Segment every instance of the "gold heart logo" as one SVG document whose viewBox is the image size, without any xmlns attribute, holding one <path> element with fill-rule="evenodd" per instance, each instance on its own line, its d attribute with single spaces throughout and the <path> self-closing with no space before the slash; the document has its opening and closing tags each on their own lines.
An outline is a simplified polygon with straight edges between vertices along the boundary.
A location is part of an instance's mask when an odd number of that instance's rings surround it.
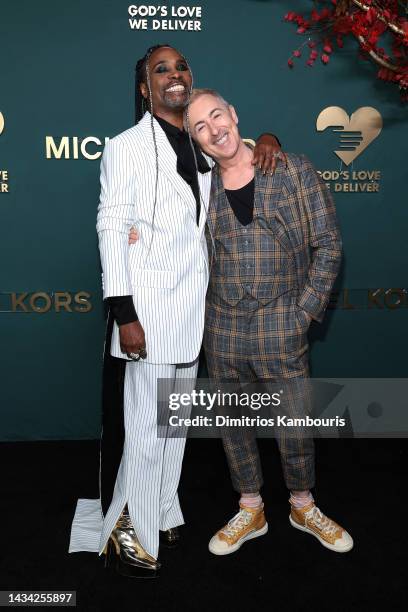
<svg viewBox="0 0 408 612">
<path fill-rule="evenodd" d="M 0 111 L 0 135 L 3 131 L 4 127 L 4 122 L 5 124 L 3 115 Z"/>
<path fill-rule="evenodd" d="M 383 127 L 383 122 L 381 114 L 374 107 L 362 107 L 358 109 L 349 117 L 345 110 L 340 107 L 332 106 L 324 109 L 319 115 L 316 122 L 316 130 L 323 131 L 328 127 L 332 127 L 334 132 L 340 132 L 340 145 L 339 150 L 334 150 L 335 153 L 347 166 L 363 152 L 374 139 L 378 137 Z"/>
</svg>

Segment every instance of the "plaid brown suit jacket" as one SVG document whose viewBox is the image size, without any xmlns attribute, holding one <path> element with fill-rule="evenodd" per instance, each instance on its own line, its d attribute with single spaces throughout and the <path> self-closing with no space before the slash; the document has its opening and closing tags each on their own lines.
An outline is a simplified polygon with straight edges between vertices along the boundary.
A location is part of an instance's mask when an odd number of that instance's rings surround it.
<svg viewBox="0 0 408 612">
<path fill-rule="evenodd" d="M 333 200 L 326 186 L 308 159 L 303 155 L 287 154 L 287 168 L 283 163 L 279 163 L 274 175 L 263 175 L 257 168 L 255 178 L 254 220 L 258 217 L 271 230 L 281 246 L 293 260 L 292 274 L 297 275 L 292 281 L 299 287 L 298 306 L 309 313 L 314 320 L 321 321 L 337 274 L 340 267 L 342 244 Z M 207 233 L 210 251 L 212 250 L 210 234 L 216 235 L 217 224 L 223 222 L 217 213 L 218 204 L 221 197 L 225 197 L 219 167 L 215 165 L 213 173 Z M 261 281 L 268 273 L 268 262 L 272 254 L 261 249 L 256 254 L 256 275 Z M 216 248 L 216 257 L 223 257 L 223 251 Z M 232 282 L 230 277 L 224 282 Z"/>
</svg>

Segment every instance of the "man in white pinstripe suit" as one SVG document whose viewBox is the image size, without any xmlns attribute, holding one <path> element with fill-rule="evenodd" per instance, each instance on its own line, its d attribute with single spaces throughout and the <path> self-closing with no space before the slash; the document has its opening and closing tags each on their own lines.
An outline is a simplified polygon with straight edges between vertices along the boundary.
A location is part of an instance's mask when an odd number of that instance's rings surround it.
<svg viewBox="0 0 408 612">
<path fill-rule="evenodd" d="M 194 383 L 203 333 L 205 297 L 208 281 L 208 257 L 204 231 L 211 180 L 209 161 L 196 149 L 194 154 L 187 136 L 183 131 L 183 111 L 188 101 L 193 80 L 187 63 L 179 52 L 169 46 L 158 46 L 150 50 L 138 64 L 138 88 L 148 109 L 137 125 L 110 140 L 104 150 L 101 167 L 101 192 L 97 224 L 103 276 L 103 297 L 109 301 L 115 318 L 110 349 L 111 355 L 127 361 L 124 382 L 124 444 L 110 505 L 103 513 L 100 500 L 79 500 L 72 527 L 70 552 L 85 550 L 112 554 L 119 572 L 132 576 L 154 576 L 158 569 L 159 531 L 170 531 L 184 523 L 177 493 L 186 438 L 157 438 L 157 379 L 172 379 L 177 386 L 188 378 Z M 129 228 L 134 225 L 138 228 L 139 239 L 136 245 L 128 245 Z"/>
</svg>

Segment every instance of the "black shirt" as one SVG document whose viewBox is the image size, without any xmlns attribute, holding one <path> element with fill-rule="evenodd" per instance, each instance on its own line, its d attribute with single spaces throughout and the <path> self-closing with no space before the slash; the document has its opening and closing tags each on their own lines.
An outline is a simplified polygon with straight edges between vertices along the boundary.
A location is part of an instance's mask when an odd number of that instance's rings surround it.
<svg viewBox="0 0 408 612">
<path fill-rule="evenodd" d="M 245 226 L 251 223 L 253 219 L 254 199 L 254 191 L 255 181 L 253 177 L 251 181 L 241 188 L 233 190 L 229 190 L 225 189 L 225 192 L 230 205 L 236 217 L 241 224 Z"/>
<path fill-rule="evenodd" d="M 201 206 L 198 181 L 193 151 L 192 150 L 188 133 L 171 124 L 159 117 L 154 116 L 164 131 L 177 157 L 177 171 L 184 180 L 190 185 L 196 201 L 196 221 L 198 226 Z M 205 173 L 210 171 L 211 169 L 198 146 L 192 140 L 197 161 L 197 168 L 200 173 Z"/>
</svg>

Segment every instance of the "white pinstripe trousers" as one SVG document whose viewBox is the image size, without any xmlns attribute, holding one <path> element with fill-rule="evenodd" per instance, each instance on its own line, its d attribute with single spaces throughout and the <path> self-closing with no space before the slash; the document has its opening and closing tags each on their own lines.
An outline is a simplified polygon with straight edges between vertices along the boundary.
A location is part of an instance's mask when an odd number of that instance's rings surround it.
<svg viewBox="0 0 408 612">
<path fill-rule="evenodd" d="M 129 513 L 137 535 L 141 544 L 153 557 L 158 558 L 159 530 L 166 530 L 184 523 L 177 492 L 180 477 L 186 437 L 173 437 L 161 438 L 157 437 L 157 378 L 164 378 L 174 380 L 174 392 L 183 393 L 191 391 L 194 385 L 197 373 L 198 359 L 193 363 L 173 365 L 167 364 L 152 364 L 141 361 L 126 363 L 124 402 L 125 442 L 112 500 L 105 518 L 103 518 L 100 500 L 91 500 L 79 499 L 72 525 L 69 552 L 88 551 L 102 553 L 108 539 L 125 505 L 128 505 Z"/>
</svg>

